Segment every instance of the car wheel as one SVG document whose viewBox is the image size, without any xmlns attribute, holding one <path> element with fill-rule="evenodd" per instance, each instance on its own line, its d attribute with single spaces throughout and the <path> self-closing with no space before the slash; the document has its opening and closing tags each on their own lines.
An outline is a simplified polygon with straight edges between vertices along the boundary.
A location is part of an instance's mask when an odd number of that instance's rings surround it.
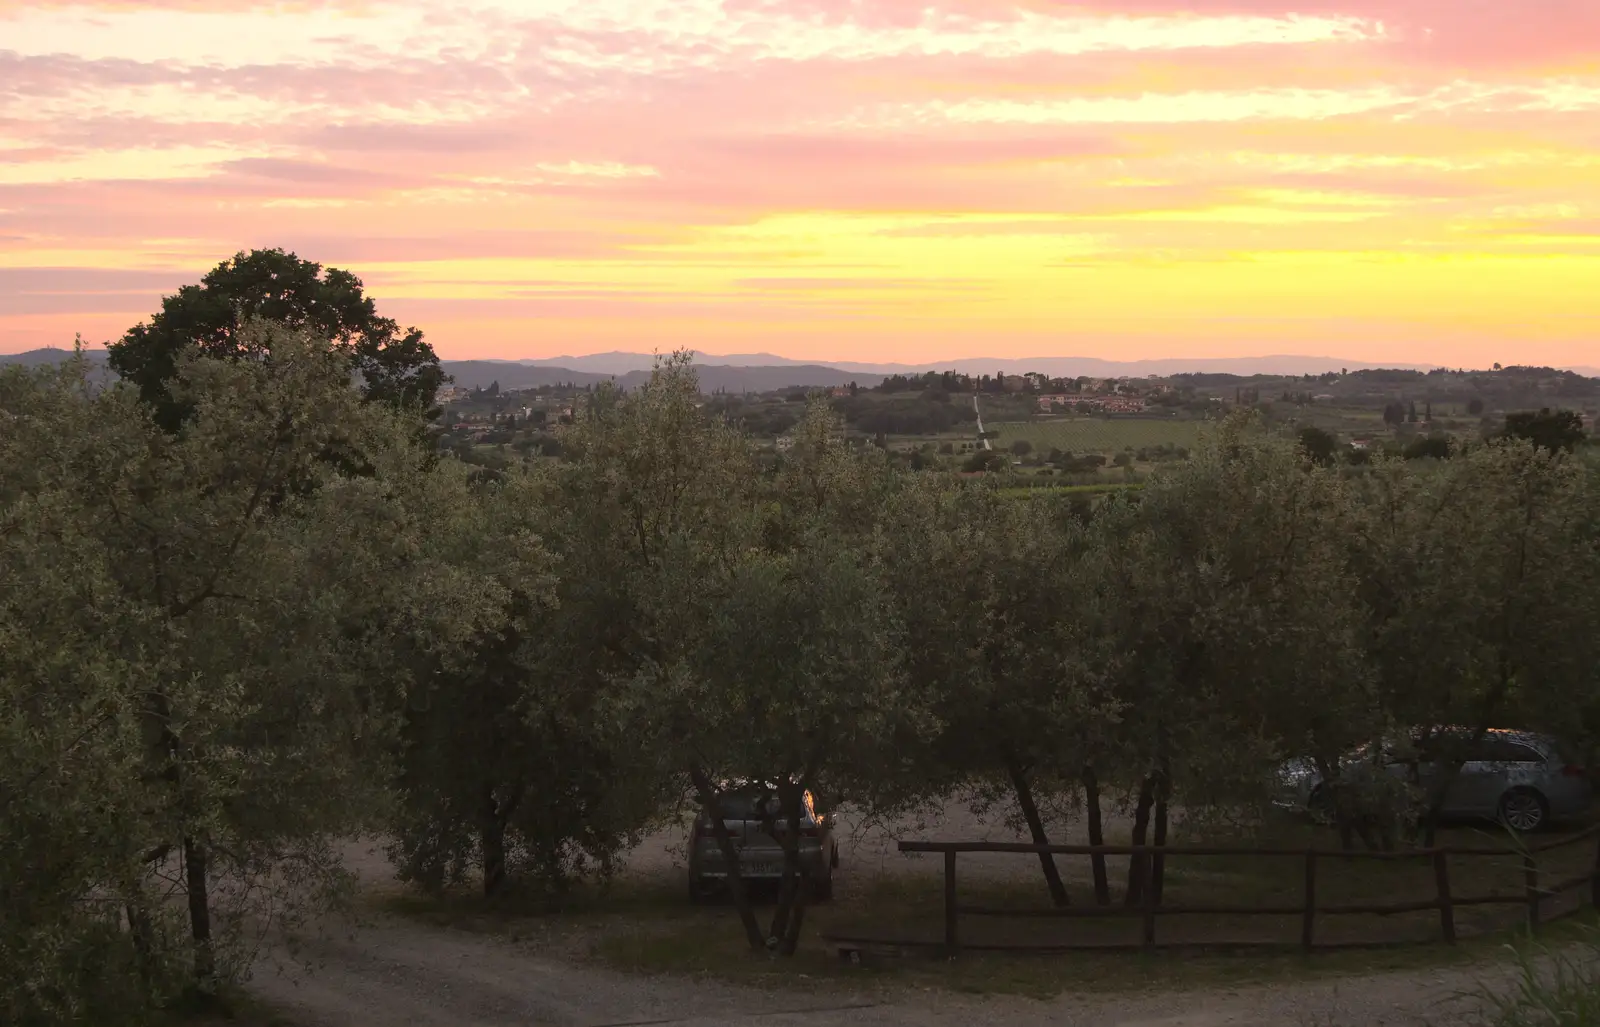
<svg viewBox="0 0 1600 1027">
<path fill-rule="evenodd" d="M 1542 795 L 1530 789 L 1515 789 L 1502 796 L 1499 805 L 1499 818 L 1501 823 L 1520 833 L 1532 833 L 1546 826 L 1549 814 L 1547 802 Z"/>
</svg>

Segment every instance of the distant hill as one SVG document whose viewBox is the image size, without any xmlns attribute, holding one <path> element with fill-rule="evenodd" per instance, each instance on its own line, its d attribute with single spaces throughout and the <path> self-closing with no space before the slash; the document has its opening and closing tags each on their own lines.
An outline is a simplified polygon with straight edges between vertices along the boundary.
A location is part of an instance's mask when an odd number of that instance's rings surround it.
<svg viewBox="0 0 1600 1027">
<path fill-rule="evenodd" d="M 505 390 L 536 388 L 542 386 L 571 384 L 581 386 L 593 385 L 611 379 L 612 375 L 571 369 L 563 367 L 527 364 L 519 362 L 480 360 L 441 361 L 441 366 L 453 379 L 456 386 L 464 388 L 485 388 L 496 382 Z"/>
<path fill-rule="evenodd" d="M 1396 370 L 1427 371 L 1439 365 L 1394 363 L 1388 364 L 1291 355 L 1252 357 L 1111 361 L 1093 357 L 973 358 L 917 365 L 844 362 L 825 364 L 798 361 L 770 354 L 695 354 L 695 364 L 704 391 L 767 392 L 790 388 L 826 388 L 856 383 L 865 388 L 875 386 L 888 374 L 916 374 L 948 370 L 971 375 L 1036 372 L 1056 377 L 1170 377 L 1176 375 L 1203 376 L 1214 381 L 1323 373 L 1345 369 L 1351 371 Z M 497 380 L 503 389 L 519 389 L 571 383 L 582 387 L 613 379 L 628 389 L 644 383 L 656 358 L 653 354 L 616 352 L 536 360 L 442 360 L 443 369 L 463 388 L 486 387 Z M 58 363 L 71 354 L 62 348 L 43 348 L 16 354 L 0 354 L 0 364 L 40 365 Z M 85 350 L 86 357 L 99 368 L 105 366 L 105 350 Z M 1574 367 L 1569 370 L 1590 377 L 1600 377 L 1600 367 Z"/>
<path fill-rule="evenodd" d="M 642 368 L 604 372 L 541 363 L 485 360 L 441 361 L 442 368 L 462 388 L 487 387 L 496 381 L 505 390 L 567 384 L 586 386 L 613 379 L 626 388 L 635 388 L 648 380 L 651 358 L 644 355 Z M 764 392 L 797 387 L 834 387 L 855 381 L 865 388 L 880 383 L 883 375 L 859 373 L 825 366 L 796 363 L 782 366 L 747 366 L 699 365 L 697 369 L 703 391 Z M 0 354 L 0 364 L 38 366 L 61 363 L 72 354 L 67 349 L 47 348 L 16 354 Z M 86 356 L 97 369 L 104 369 L 106 350 L 85 350 Z"/>
<path fill-rule="evenodd" d="M 795 364 L 776 366 L 739 366 L 698 363 L 696 369 L 702 390 L 709 392 L 769 392 L 787 388 L 828 388 L 856 383 L 865 389 L 879 384 L 885 376 L 877 373 L 866 373 L 829 366 L 809 364 Z M 637 370 L 622 376 L 618 380 L 626 387 L 632 388 L 648 380 L 649 370 Z"/>
<path fill-rule="evenodd" d="M 773 368 L 825 367 L 858 375 L 881 375 L 952 371 L 968 374 L 1018 373 L 1037 372 L 1056 377 L 1124 377 L 1167 376 L 1178 373 L 1230 373 L 1243 376 L 1319 374 L 1344 369 L 1387 368 L 1429 370 L 1436 364 L 1377 363 L 1330 357 L 1291 355 L 1227 358 L 1182 358 L 1117 362 L 1094 357 L 966 358 L 917 364 L 834 361 L 822 363 L 799 361 L 768 353 L 718 355 L 695 352 L 695 363 L 703 367 L 726 366 Z M 552 365 L 613 375 L 650 369 L 655 358 L 653 354 L 615 351 L 599 354 L 519 361 L 532 366 Z"/>
<path fill-rule="evenodd" d="M 55 347 L 31 350 L 15 354 L 0 354 L 0 364 L 20 364 L 24 366 L 35 367 L 62 363 L 72 355 L 72 351 Z M 84 353 L 89 362 L 97 367 L 105 364 L 107 353 L 104 349 L 86 349 Z"/>
</svg>

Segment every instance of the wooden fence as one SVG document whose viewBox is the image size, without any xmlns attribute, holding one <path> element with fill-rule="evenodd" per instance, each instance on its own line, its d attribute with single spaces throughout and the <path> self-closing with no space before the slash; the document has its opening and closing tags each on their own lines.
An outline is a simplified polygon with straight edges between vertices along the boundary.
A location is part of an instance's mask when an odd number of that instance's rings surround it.
<svg viewBox="0 0 1600 1027">
<path fill-rule="evenodd" d="M 1157 947 L 1157 918 L 1162 916 L 1204 914 L 1224 916 L 1299 916 L 1301 923 L 1300 945 L 1309 950 L 1317 945 L 1316 927 L 1318 915 L 1362 914 L 1387 915 L 1437 910 L 1441 938 L 1448 943 L 1456 942 L 1455 910 L 1465 906 L 1522 905 L 1530 928 L 1537 930 L 1541 922 L 1541 901 L 1589 884 L 1589 905 L 1600 910 L 1600 823 L 1573 835 L 1521 848 L 1499 847 L 1441 847 L 1393 852 L 1211 846 L 1142 846 L 1036 845 L 1021 843 L 901 841 L 900 852 L 943 854 L 944 924 L 943 951 L 952 955 L 961 950 L 959 923 L 961 916 L 1000 917 L 1122 917 L 1142 920 L 1142 946 Z M 1134 906 L 1114 905 L 1075 906 L 1035 909 L 1007 909 L 960 905 L 957 896 L 957 856 L 963 853 L 994 853 L 1140 857 L 1145 876 L 1140 903 Z M 1158 881 L 1165 860 L 1188 856 L 1277 857 L 1304 861 L 1302 901 L 1293 905 L 1163 904 Z M 1328 905 L 1317 900 L 1318 864 L 1330 860 L 1427 860 L 1433 865 L 1434 897 L 1405 902 Z M 1515 894 L 1455 895 L 1451 889 L 1450 862 L 1451 857 L 1522 857 L 1523 888 Z M 1568 880 L 1546 881 L 1540 876 L 1539 855 L 1591 839 L 1597 842 L 1592 869 Z M 1075 947 L 1054 945 L 985 945 L 972 948 L 1018 951 Z"/>
</svg>

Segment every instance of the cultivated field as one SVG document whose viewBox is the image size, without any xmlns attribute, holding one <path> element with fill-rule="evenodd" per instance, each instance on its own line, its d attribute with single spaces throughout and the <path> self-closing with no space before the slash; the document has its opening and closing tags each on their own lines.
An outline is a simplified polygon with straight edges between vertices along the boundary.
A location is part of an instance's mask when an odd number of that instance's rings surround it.
<svg viewBox="0 0 1600 1027">
<path fill-rule="evenodd" d="M 986 424 L 997 448 L 1004 448 L 1020 438 L 1029 441 L 1036 451 L 1043 453 L 1055 448 L 1070 453 L 1116 453 L 1124 450 L 1169 445 L 1191 447 L 1196 445 L 1208 422 L 1176 418 L 1108 418 L 1085 416 L 1028 422 L 1007 422 Z"/>
</svg>

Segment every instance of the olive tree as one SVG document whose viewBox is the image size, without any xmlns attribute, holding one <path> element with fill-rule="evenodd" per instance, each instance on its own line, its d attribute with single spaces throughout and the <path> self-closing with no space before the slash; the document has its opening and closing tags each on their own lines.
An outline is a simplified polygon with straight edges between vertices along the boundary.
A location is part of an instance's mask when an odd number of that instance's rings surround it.
<svg viewBox="0 0 1600 1027">
<path fill-rule="evenodd" d="M 0 1021 L 17 1024 L 134 1022 L 182 987 L 187 976 L 167 939 L 181 936 L 176 918 L 159 911 L 149 926 L 156 944 L 141 951 L 126 927 L 123 910 L 146 894 L 144 854 L 159 837 L 144 812 L 151 799 L 143 774 L 142 698 L 155 677 L 138 644 L 155 626 L 152 613 L 121 595 L 112 576 L 112 555 L 96 536 L 94 523 L 71 488 L 53 480 L 53 467 L 33 462 L 47 453 L 57 456 L 99 432 L 115 433 L 126 422 L 88 416 L 91 405 L 78 390 L 84 367 L 64 370 L 0 372 L 0 558 Z"/>
<path fill-rule="evenodd" d="M 186 351 L 169 385 L 192 415 L 175 431 L 164 430 L 126 386 L 100 392 L 61 389 L 13 421 L 1 493 L 14 503 L 49 494 L 74 512 L 101 553 L 110 595 L 138 615 L 141 633 L 106 640 L 124 660 L 137 655 L 137 822 L 144 842 L 138 874 L 120 881 L 134 950 L 154 953 L 167 898 L 180 899 L 186 916 L 193 980 L 203 993 L 247 966 L 248 931 L 282 924 L 340 894 L 344 879 L 330 837 L 362 823 L 381 804 L 395 693 L 405 680 L 393 639 L 427 634 L 439 646 L 469 634 L 479 609 L 474 594 L 426 572 L 420 543 L 445 496 L 411 441 L 414 421 L 381 405 L 364 404 L 351 385 L 348 359 L 321 340 L 259 321 L 244 328 L 256 360 L 221 360 Z M 354 477 L 324 458 L 332 441 L 361 460 L 363 473 Z"/>
<path fill-rule="evenodd" d="M 765 937 L 781 955 L 794 954 L 807 899 L 821 882 L 812 881 L 800 858 L 799 827 L 804 821 L 803 795 L 821 786 L 833 801 L 850 799 L 852 784 L 881 764 L 883 741 L 902 732 L 902 721 L 915 717 L 920 705 L 898 669 L 898 636 L 875 568 L 863 552 L 823 544 L 782 553 L 750 551 L 720 580 L 701 645 L 686 666 L 653 682 L 651 700 L 672 711 L 689 727 L 675 738 L 702 789 L 709 782 L 758 782 L 772 791 L 775 809 L 762 802 L 768 830 L 782 845 L 785 862 L 775 914 Z"/>
<path fill-rule="evenodd" d="M 485 604 L 486 617 L 465 645 L 418 654 L 418 679 L 407 695 L 402 723 L 392 855 L 403 878 L 435 890 L 461 881 L 475 868 L 487 897 L 521 882 L 554 892 L 588 869 L 610 870 L 615 856 L 657 812 L 665 782 L 632 756 L 632 741 L 601 705 L 590 647 L 594 625 L 547 537 L 559 544 L 565 512 L 555 500 L 552 481 L 540 473 L 513 469 L 503 475 L 462 488 L 458 502 L 436 531 L 434 560 L 475 581 Z"/>
<path fill-rule="evenodd" d="M 1561 712 L 1573 698 L 1593 694 L 1597 653 L 1592 629 L 1598 571 L 1593 531 L 1593 494 L 1586 465 L 1568 455 L 1538 449 L 1524 440 L 1506 440 L 1478 446 L 1438 469 L 1419 472 L 1391 463 L 1380 464 L 1362 480 L 1352 555 L 1367 612 L 1365 643 L 1392 721 L 1424 735 L 1446 727 L 1462 729 L 1436 735 L 1442 763 L 1419 814 L 1430 839 L 1446 792 L 1468 747 L 1488 729 L 1542 721 L 1561 727 Z"/>
<path fill-rule="evenodd" d="M 803 796 L 818 789 L 833 807 L 867 798 L 892 764 L 895 742 L 925 731 L 925 700 L 902 676 L 900 625 L 885 590 L 881 549 L 876 543 L 880 505 L 898 481 L 878 449 L 852 450 L 843 443 L 843 426 L 825 404 L 813 400 L 793 433 L 795 443 L 773 476 L 759 483 L 755 497 L 762 543 L 725 565 L 713 591 L 706 631 L 690 673 L 678 676 L 672 705 L 690 712 L 695 728 L 677 737 L 718 782 L 758 782 L 773 793 L 774 803 L 757 802 L 769 832 L 785 850 L 785 866 L 767 943 L 783 955 L 794 954 L 808 896 L 815 890 L 828 894 L 832 877 L 812 882 L 798 848 Z"/>
<path fill-rule="evenodd" d="M 895 622 L 883 600 L 872 534 L 853 521 L 861 500 L 855 489 L 883 470 L 879 458 L 851 453 L 823 410 L 812 408 L 788 462 L 771 477 L 762 477 L 749 439 L 702 409 L 687 354 L 660 363 L 648 384 L 634 393 L 599 391 L 563 440 L 570 464 L 564 474 L 563 499 L 577 512 L 559 544 L 573 587 L 568 600 L 597 627 L 591 648 L 613 711 L 627 726 L 639 757 L 686 781 L 695 804 L 718 842 L 748 944 L 792 954 L 800 932 L 807 889 L 795 838 L 803 794 L 816 785 L 842 796 L 882 754 L 883 731 L 915 714 L 917 703 L 901 687 Z M 722 803 L 730 785 L 766 784 L 778 803 L 771 825 L 786 848 L 784 881 L 773 923 L 763 930 L 747 900 L 736 848 L 726 831 Z"/>
<path fill-rule="evenodd" d="M 756 470 L 750 443 L 726 423 L 703 412 L 688 353 L 680 353 L 658 363 L 649 381 L 632 394 L 604 385 L 575 414 L 575 423 L 561 435 L 565 457 L 560 476 L 559 500 L 575 513 L 564 524 L 560 542 L 568 608 L 594 629 L 588 646 L 592 681 L 602 692 L 605 708 L 631 736 L 637 759 L 678 780 L 687 777 L 694 801 L 731 854 L 719 806 L 721 792 L 703 753 L 685 750 L 677 741 L 698 731 L 697 712 L 680 703 L 657 701 L 693 674 L 720 587 L 743 554 L 759 544 L 759 520 L 755 506 Z M 729 884 L 751 947 L 765 948 L 765 937 L 746 896 L 735 858 L 729 862 Z"/>
<path fill-rule="evenodd" d="M 1097 576 L 1106 597 L 1103 629 L 1119 641 L 1106 670 L 1120 704 L 1120 721 L 1109 760 L 1137 782 L 1133 843 L 1166 844 L 1170 803 L 1177 795 L 1191 811 L 1226 808 L 1262 799 L 1261 788 L 1278 759 L 1311 750 L 1338 752 L 1371 724 L 1372 704 L 1364 693 L 1361 658 L 1339 544 L 1340 483 L 1334 471 L 1306 463 L 1297 449 L 1237 421 L 1228 424 L 1187 465 L 1156 475 L 1140 494 L 1110 502 L 1096 521 L 1104 567 Z M 1137 859 L 1131 865 L 1127 899 L 1137 901 L 1146 867 Z"/>
<path fill-rule="evenodd" d="M 922 755 L 920 784 L 942 794 L 957 786 L 976 786 L 980 801 L 1008 795 L 1035 845 L 1050 844 L 1040 797 L 1066 797 L 1081 781 L 1099 787 L 1084 757 L 1117 716 L 1116 702 L 1100 687 L 1086 650 L 1100 644 L 1090 630 L 1094 598 L 1085 558 L 1091 541 L 1078 521 L 1051 499 L 1010 499 L 983 485 L 932 482 L 911 487 L 890 506 L 884 529 L 889 555 L 885 560 L 907 627 L 908 667 L 929 696 L 943 730 Z M 1066 905 L 1069 896 L 1053 857 L 1040 853 L 1041 869 L 1054 904 Z M 1096 861 L 1098 893 L 1105 893 L 1103 861 Z"/>
</svg>

